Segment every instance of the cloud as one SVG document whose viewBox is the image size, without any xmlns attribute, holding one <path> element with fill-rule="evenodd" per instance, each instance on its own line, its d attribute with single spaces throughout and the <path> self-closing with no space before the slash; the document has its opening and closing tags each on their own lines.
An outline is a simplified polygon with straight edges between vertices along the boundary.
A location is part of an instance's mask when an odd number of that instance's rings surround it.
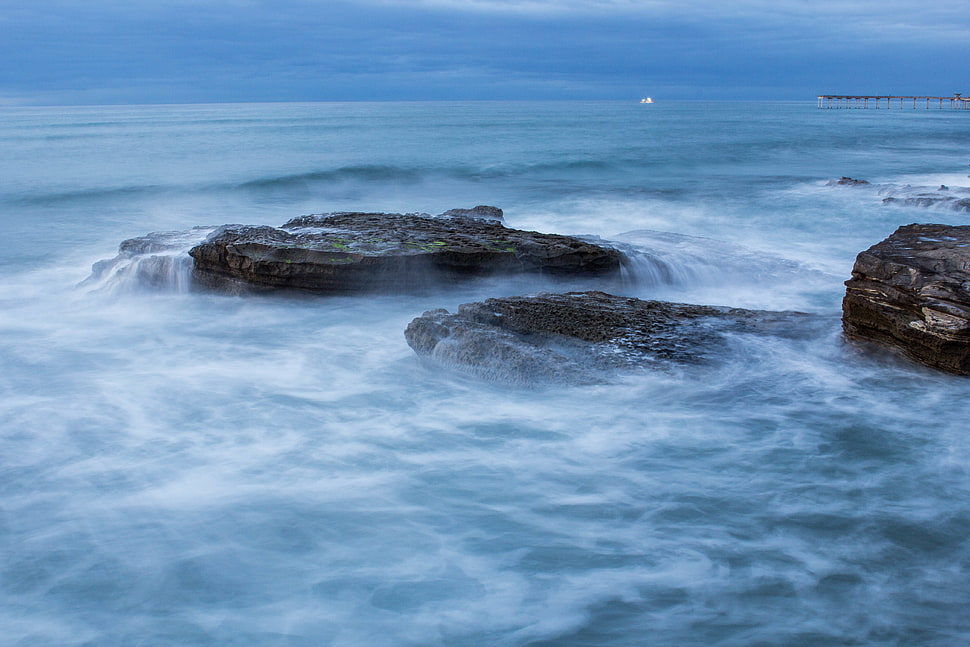
<svg viewBox="0 0 970 647">
<path fill-rule="evenodd" d="M 757 17 L 784 16 L 803 16 L 825 21 L 846 16 L 875 18 L 907 16 L 919 24 L 931 24 L 943 20 L 960 20 L 967 13 L 964 0 L 937 0 L 925 3 L 915 3 L 911 0 L 797 0 L 733 0 L 728 3 L 721 0 L 359 0 L 358 4 L 367 4 L 419 9 L 511 13 L 534 11 L 549 13 L 614 14 L 638 14 L 647 16 L 702 17 L 712 20 L 728 15 Z M 307 4 L 316 4 L 320 0 L 307 0 Z"/>
<path fill-rule="evenodd" d="M 714 0 L 356 0 L 35 0 L 30 3 L 0 4 L 0 58 L 0 96 L 70 101 L 206 101 L 463 98 L 629 98 L 648 88 L 667 88 L 678 96 L 742 98 L 752 91 L 779 98 L 810 96 L 837 85 L 851 92 L 864 83 L 913 92 L 951 91 L 953 80 L 964 78 L 961 62 L 970 59 L 970 20 L 961 3 L 939 0 L 920 7 L 901 0 L 870 1 Z"/>
<path fill-rule="evenodd" d="M 660 6 L 667 4 L 661 0 L 652 1 L 648 0 L 364 0 L 374 4 L 409 8 L 477 12 L 492 12 L 516 14 L 537 13 L 541 14 L 578 12 L 583 13 L 601 13 L 605 11 L 637 11 L 652 6 Z"/>
</svg>

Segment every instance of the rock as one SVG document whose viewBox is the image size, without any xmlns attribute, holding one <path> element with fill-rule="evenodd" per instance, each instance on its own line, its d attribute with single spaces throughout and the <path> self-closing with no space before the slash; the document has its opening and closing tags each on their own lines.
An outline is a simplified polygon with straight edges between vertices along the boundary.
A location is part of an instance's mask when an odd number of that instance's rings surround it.
<svg viewBox="0 0 970 647">
<path fill-rule="evenodd" d="M 931 207 L 941 207 L 960 212 L 970 212 L 970 198 L 959 198 L 947 196 L 942 196 L 930 194 L 921 194 L 903 198 L 891 197 L 883 198 L 883 204 L 892 204 L 904 206 L 912 206 L 928 208 Z"/>
<path fill-rule="evenodd" d="M 955 226 L 932 224 L 910 224 L 899 228 L 889 237 L 859 254 L 852 270 L 852 278 L 846 282 L 846 292 L 843 302 L 843 329 L 850 338 L 870 340 L 889 345 L 924 364 L 957 374 L 970 374 L 970 226 Z"/>
<path fill-rule="evenodd" d="M 799 313 L 759 311 L 643 300 L 593 291 L 500 298 L 460 305 L 456 314 L 434 309 L 413 320 L 404 331 L 407 342 L 418 355 L 490 380 L 517 383 L 547 382 L 586 383 L 601 381 L 609 371 L 701 363 L 711 361 L 725 347 L 727 333 L 764 332 L 783 335 L 792 332 L 792 320 L 808 316 Z"/>
<path fill-rule="evenodd" d="M 853 186 L 858 186 L 871 184 L 868 181 L 860 179 L 855 179 L 848 177 L 844 176 L 839 179 L 840 180 L 830 181 L 828 185 Z"/>
<path fill-rule="evenodd" d="M 220 228 L 189 252 L 195 260 L 196 278 L 215 288 L 227 281 L 266 287 L 298 288 L 330 293 L 373 292 L 409 292 L 474 276 L 530 272 L 558 275 L 596 275 L 619 271 L 621 254 L 615 249 L 587 242 L 574 237 L 509 229 L 497 220 L 502 211 L 493 207 L 480 206 L 470 210 L 453 210 L 442 215 L 347 212 L 305 216 L 289 221 L 281 227 L 230 225 Z"/>
</svg>

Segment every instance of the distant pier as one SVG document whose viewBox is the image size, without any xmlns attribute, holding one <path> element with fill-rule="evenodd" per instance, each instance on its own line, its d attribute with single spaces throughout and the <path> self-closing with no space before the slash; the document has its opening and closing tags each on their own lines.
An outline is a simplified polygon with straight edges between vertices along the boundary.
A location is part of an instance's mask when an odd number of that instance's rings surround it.
<svg viewBox="0 0 970 647">
<path fill-rule="evenodd" d="M 959 92 L 951 96 L 886 95 L 817 95 L 817 108 L 822 109 L 863 109 L 884 107 L 890 109 L 898 106 L 899 109 L 907 108 L 944 109 L 944 108 L 966 110 L 970 109 L 970 97 L 964 97 Z"/>
</svg>

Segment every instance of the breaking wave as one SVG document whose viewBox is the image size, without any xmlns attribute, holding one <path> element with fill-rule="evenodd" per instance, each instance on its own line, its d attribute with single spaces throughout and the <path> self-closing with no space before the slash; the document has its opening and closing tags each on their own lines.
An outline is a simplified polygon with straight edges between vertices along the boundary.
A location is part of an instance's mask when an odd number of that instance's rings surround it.
<svg viewBox="0 0 970 647">
<path fill-rule="evenodd" d="M 138 238 L 126 240 L 121 245 L 117 256 L 95 263 L 90 276 L 78 286 L 94 291 L 121 293 L 137 292 L 145 290 L 182 293 L 190 292 L 192 285 L 193 259 L 187 254 L 191 248 L 204 240 L 217 227 L 196 227 L 187 231 L 175 232 L 157 232 Z"/>
<path fill-rule="evenodd" d="M 312 184 L 351 181 L 361 181 L 370 183 L 389 182 L 417 182 L 426 175 L 421 170 L 387 165 L 359 165 L 341 167 L 336 169 L 266 177 L 247 181 L 237 186 L 246 190 L 261 191 L 291 190 L 297 188 L 305 188 Z"/>
</svg>

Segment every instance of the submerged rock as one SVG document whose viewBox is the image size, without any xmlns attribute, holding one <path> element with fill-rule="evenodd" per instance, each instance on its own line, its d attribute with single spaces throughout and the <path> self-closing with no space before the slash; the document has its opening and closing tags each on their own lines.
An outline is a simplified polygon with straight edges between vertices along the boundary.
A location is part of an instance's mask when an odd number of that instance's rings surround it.
<svg viewBox="0 0 970 647">
<path fill-rule="evenodd" d="M 728 333 L 760 332 L 782 334 L 790 332 L 793 319 L 807 315 L 788 312 L 771 312 L 643 300 L 593 291 L 490 299 L 461 305 L 455 315 L 442 309 L 430 311 L 413 320 L 404 332 L 407 342 L 417 354 L 487 379 L 517 383 L 540 382 L 586 383 L 600 381 L 606 371 L 708 362 L 724 349 Z"/>
<path fill-rule="evenodd" d="M 298 288 L 330 293 L 410 291 L 474 276 L 530 272 L 563 275 L 593 275 L 614 272 L 620 269 L 620 252 L 573 237 L 511 229 L 501 224 L 502 211 L 494 207 L 481 206 L 468 210 L 453 210 L 440 215 L 343 212 L 299 217 L 279 227 L 231 225 L 221 227 L 189 252 L 195 262 L 196 279 L 216 288 L 227 282 L 240 282 L 256 286 Z"/>
<path fill-rule="evenodd" d="M 913 196 L 900 198 L 891 196 L 883 199 L 883 204 L 892 204 L 904 206 L 912 206 L 928 208 L 933 207 L 940 207 L 962 212 L 970 212 L 970 198 L 961 198 L 946 196 L 921 194 Z M 938 190 L 948 191 L 950 188 L 942 188 Z"/>
<path fill-rule="evenodd" d="M 932 224 L 910 224 L 899 228 L 889 237 L 859 254 L 852 270 L 852 278 L 846 282 L 846 292 L 843 302 L 843 327 L 848 337 L 875 341 L 892 346 L 924 364 L 957 374 L 970 374 L 970 226 L 955 226 Z"/>
<path fill-rule="evenodd" d="M 970 212 L 970 188 L 964 187 L 941 185 L 937 187 L 888 184 L 872 184 L 865 180 L 843 177 L 838 180 L 832 180 L 826 183 L 830 186 L 873 187 L 882 197 L 882 204 L 895 206 L 927 208 L 949 210 L 960 212 Z"/>
</svg>

